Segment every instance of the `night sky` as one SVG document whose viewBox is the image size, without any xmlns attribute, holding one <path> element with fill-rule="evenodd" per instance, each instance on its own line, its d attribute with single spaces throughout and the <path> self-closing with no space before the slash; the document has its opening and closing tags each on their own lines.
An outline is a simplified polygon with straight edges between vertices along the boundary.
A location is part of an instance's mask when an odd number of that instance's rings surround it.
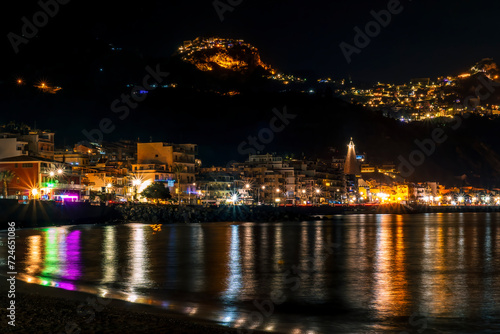
<svg viewBox="0 0 500 334">
<path fill-rule="evenodd" d="M 267 100 L 262 96 L 247 96 L 240 99 L 213 100 L 196 97 L 179 98 L 176 102 L 164 97 L 155 105 L 152 98 L 141 104 L 126 121 L 120 121 L 110 110 L 110 104 L 121 92 L 110 90 L 108 84 L 119 73 L 129 77 L 119 82 L 122 87 L 143 77 L 145 65 L 154 65 L 170 57 L 184 41 L 200 37 L 241 38 L 258 48 L 263 61 L 283 73 L 306 76 L 313 81 L 321 77 L 344 78 L 350 75 L 354 83 L 392 82 L 401 83 L 416 77 L 435 78 L 442 75 L 458 75 L 485 57 L 497 58 L 500 54 L 500 44 L 498 40 L 498 19 L 500 7 L 498 1 L 405 0 L 400 3 L 400 13 L 392 15 L 390 23 L 357 54 L 352 54 L 352 62 L 348 64 L 339 46 L 342 42 L 354 44 L 355 26 L 364 30 L 367 23 L 374 20 L 370 12 L 385 10 L 392 1 L 243 1 L 231 11 L 226 11 L 222 22 L 211 1 L 144 1 L 129 3 L 118 1 L 72 1 L 60 6 L 57 13 L 26 45 L 19 45 L 19 53 L 15 54 L 7 36 L 11 32 L 20 34 L 24 15 L 32 22 L 34 14 L 41 10 L 37 1 L 17 2 L 2 12 L 2 65 L 0 69 L 0 125 L 13 120 L 56 132 L 56 146 L 61 147 L 86 139 L 82 134 L 82 130 L 96 128 L 103 117 L 112 119 L 117 129 L 104 140 L 132 139 L 199 143 L 201 157 L 212 164 L 242 158 L 236 152 L 239 143 L 249 135 L 254 134 L 268 122 L 271 110 L 287 105 L 294 110 L 295 104 L 284 95 Z M 343 124 L 337 131 L 337 138 L 331 137 L 332 129 L 318 130 L 325 122 L 320 120 L 333 109 L 343 107 L 336 103 L 324 109 L 311 110 L 312 102 L 302 98 L 297 112 L 303 112 L 310 124 L 304 125 L 305 129 L 286 130 L 293 137 L 292 131 L 309 131 L 308 141 L 315 147 L 337 147 L 364 127 L 355 117 L 352 123 L 337 119 L 329 122 Z M 98 42 L 108 50 L 108 43 L 123 48 L 123 54 L 133 55 L 131 62 L 118 63 L 113 70 L 100 72 L 101 60 L 91 50 Z M 55 95 L 39 93 L 21 93 L 15 82 L 18 77 L 25 79 L 27 88 L 43 79 L 52 84 L 64 86 L 62 92 Z M 386 120 L 379 119 L 380 128 L 388 130 L 360 140 L 383 146 L 379 140 L 387 140 L 393 144 L 391 137 L 396 131 L 393 125 L 385 127 Z M 295 147 L 281 133 L 268 149 L 283 153 Z M 81 79 L 85 87 L 75 89 L 74 82 Z M 401 151 L 394 147 L 393 156 Z M 188 115 L 198 113 L 195 119 Z M 158 121 L 144 123 L 145 119 Z M 325 137 L 313 138 L 320 133 Z M 106 82 L 100 75 L 108 76 Z"/>
<path fill-rule="evenodd" d="M 284 72 L 309 73 L 318 76 L 344 77 L 350 74 L 355 81 L 405 81 L 413 77 L 434 77 L 445 74 L 455 74 L 466 69 L 475 62 L 485 57 L 497 57 L 500 53 L 498 31 L 499 1 L 403 0 L 401 13 L 393 16 L 390 24 L 363 49 L 359 55 L 353 55 L 352 64 L 347 64 L 339 47 L 342 41 L 352 44 L 355 33 L 353 29 L 356 25 L 362 28 L 372 19 L 369 11 L 386 9 L 389 1 L 243 1 L 231 11 L 226 11 L 222 23 L 211 1 L 140 1 L 135 2 L 109 1 L 73 1 L 60 6 L 59 12 L 37 35 L 41 43 L 36 45 L 21 45 L 19 54 L 15 55 L 6 36 L 8 32 L 20 33 L 22 16 L 30 18 L 40 8 L 36 1 L 23 1 L 11 9 L 2 11 L 2 55 L 15 65 L 28 61 L 33 57 L 58 57 L 58 47 L 68 47 L 73 43 L 79 43 L 80 36 L 93 36 L 126 48 L 137 50 L 147 56 L 169 56 L 182 41 L 199 36 L 235 37 L 244 39 L 259 48 L 264 60 Z M 54 47 L 38 47 L 49 44 Z"/>
</svg>

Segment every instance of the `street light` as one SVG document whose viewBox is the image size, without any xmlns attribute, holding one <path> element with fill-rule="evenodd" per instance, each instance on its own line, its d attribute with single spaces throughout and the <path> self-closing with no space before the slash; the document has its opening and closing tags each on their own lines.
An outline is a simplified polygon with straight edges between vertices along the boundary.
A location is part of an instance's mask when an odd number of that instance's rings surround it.
<svg viewBox="0 0 500 334">
<path fill-rule="evenodd" d="M 258 188 L 258 205 L 260 202 L 260 189 L 262 189 L 264 191 L 266 187 L 265 186 L 264 184 L 262 187 Z"/>
<path fill-rule="evenodd" d="M 137 177 L 132 180 L 132 184 L 134 187 L 134 202 L 137 198 L 137 189 L 140 185 L 141 184 L 141 180 Z"/>
<path fill-rule="evenodd" d="M 245 184 L 246 192 L 246 196 L 245 194 L 246 200 L 248 200 L 250 196 L 249 195 L 248 191 L 250 187 L 250 184 L 246 183 L 248 184 Z"/>
<path fill-rule="evenodd" d="M 276 188 L 276 193 L 278 197 L 275 197 L 275 201 L 278 202 L 280 201 L 278 201 L 279 197 L 280 189 L 278 188 Z"/>
<path fill-rule="evenodd" d="M 191 192 L 189 192 L 189 204 L 191 204 L 190 195 L 190 194 L 194 192 L 195 196 L 195 202 L 197 198 L 196 195 L 197 195 L 196 188 L 196 183 L 191 184 L 193 185 L 194 189 L 191 190 Z"/>
</svg>

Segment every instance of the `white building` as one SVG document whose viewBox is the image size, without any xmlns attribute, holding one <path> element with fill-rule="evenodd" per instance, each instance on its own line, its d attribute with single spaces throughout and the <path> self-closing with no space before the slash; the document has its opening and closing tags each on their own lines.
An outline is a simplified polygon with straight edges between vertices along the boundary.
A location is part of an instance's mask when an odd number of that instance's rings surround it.
<svg viewBox="0 0 500 334">
<path fill-rule="evenodd" d="M 20 156 L 24 156 L 28 155 L 28 142 L 22 141 L 14 137 L 9 138 L 5 134 L 4 137 L 0 139 L 0 159 Z"/>
</svg>

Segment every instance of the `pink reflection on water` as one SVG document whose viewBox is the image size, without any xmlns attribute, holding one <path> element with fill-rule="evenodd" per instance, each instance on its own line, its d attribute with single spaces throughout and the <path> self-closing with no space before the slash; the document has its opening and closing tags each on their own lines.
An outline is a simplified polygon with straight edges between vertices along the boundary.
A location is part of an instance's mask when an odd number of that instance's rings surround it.
<svg viewBox="0 0 500 334">
<path fill-rule="evenodd" d="M 80 242 L 80 237 L 81 231 L 77 230 L 72 232 L 67 236 L 66 240 L 66 246 L 65 269 L 62 276 L 63 279 L 74 280 L 78 280 L 81 276 L 80 263 L 81 263 Z"/>
</svg>

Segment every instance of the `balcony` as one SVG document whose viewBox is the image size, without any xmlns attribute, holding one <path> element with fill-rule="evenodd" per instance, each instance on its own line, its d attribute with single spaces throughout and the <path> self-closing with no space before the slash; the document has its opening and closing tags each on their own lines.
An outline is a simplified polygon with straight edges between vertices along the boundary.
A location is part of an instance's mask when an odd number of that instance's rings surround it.
<svg viewBox="0 0 500 334">
<path fill-rule="evenodd" d="M 174 157 L 174 163 L 187 163 L 194 164 L 195 162 L 194 156 L 193 158 L 185 156 L 177 156 L 179 157 Z"/>
<path fill-rule="evenodd" d="M 196 155 L 198 154 L 198 150 L 197 146 L 191 149 L 182 147 L 175 147 L 174 145 L 173 152 L 179 153 L 183 153 L 191 155 Z"/>
</svg>

